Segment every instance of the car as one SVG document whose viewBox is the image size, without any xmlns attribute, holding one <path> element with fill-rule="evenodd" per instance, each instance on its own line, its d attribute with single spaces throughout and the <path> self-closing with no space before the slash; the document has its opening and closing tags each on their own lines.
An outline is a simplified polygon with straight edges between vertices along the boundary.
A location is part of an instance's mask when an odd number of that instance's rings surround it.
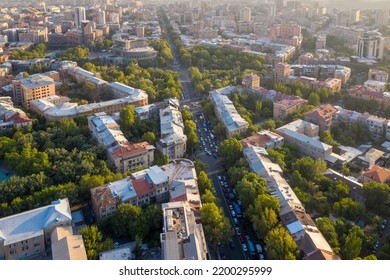
<svg viewBox="0 0 390 280">
<path fill-rule="evenodd" d="M 234 210 L 233 209 L 233 207 L 230 203 L 229 206 L 230 211 Z"/>
<path fill-rule="evenodd" d="M 235 227 L 236 234 L 239 236 L 241 236 L 241 232 L 239 228 L 240 227 Z"/>
<path fill-rule="evenodd" d="M 207 153 L 210 157 L 212 155 L 210 151 L 207 151 Z"/>
<path fill-rule="evenodd" d="M 222 179 L 222 177 L 218 175 L 217 177 L 220 182 Z"/>
<path fill-rule="evenodd" d="M 233 217 L 236 217 L 236 214 L 234 210 L 232 210 L 231 213 Z"/>
<path fill-rule="evenodd" d="M 263 249 L 261 245 L 260 244 L 256 244 L 255 247 L 258 253 L 262 253 L 263 251 Z"/>
<path fill-rule="evenodd" d="M 246 244 L 242 244 L 242 248 L 244 252 L 247 252 L 248 250 Z"/>
<path fill-rule="evenodd" d="M 245 243 L 244 240 L 245 239 L 241 236 L 243 235 L 239 235 L 239 239 L 241 243 Z"/>
<path fill-rule="evenodd" d="M 259 258 L 260 260 L 264 260 L 265 259 L 263 254 L 259 254 Z"/>
<path fill-rule="evenodd" d="M 217 156 L 214 152 L 213 154 L 213 157 L 216 158 L 217 158 Z"/>
<path fill-rule="evenodd" d="M 238 221 L 237 218 L 233 218 L 233 221 L 235 225 L 238 225 Z"/>
<path fill-rule="evenodd" d="M 250 240 L 250 237 L 247 235 L 245 235 L 246 240 Z"/>
<path fill-rule="evenodd" d="M 235 248 L 235 245 L 232 239 L 231 240 L 230 238 L 229 243 L 230 248 Z"/>
</svg>

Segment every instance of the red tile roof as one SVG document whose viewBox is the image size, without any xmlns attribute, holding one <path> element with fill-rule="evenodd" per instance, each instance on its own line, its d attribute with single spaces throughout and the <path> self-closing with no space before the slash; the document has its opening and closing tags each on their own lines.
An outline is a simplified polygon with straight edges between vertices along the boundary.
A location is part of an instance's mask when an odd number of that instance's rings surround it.
<svg viewBox="0 0 390 280">
<path fill-rule="evenodd" d="M 120 146 L 115 149 L 112 153 L 112 157 L 115 158 L 126 157 L 130 157 L 134 155 L 138 154 L 142 152 L 146 152 L 147 151 L 146 147 L 151 145 L 147 142 L 139 142 L 141 143 L 137 143 L 124 146 Z"/>
<path fill-rule="evenodd" d="M 12 121 L 12 122 L 17 124 L 31 122 L 31 120 L 27 115 L 23 114 L 22 114 L 18 112 L 18 113 L 15 114 L 11 116 L 8 120 L 8 121 Z"/>
<path fill-rule="evenodd" d="M 380 167 L 376 165 L 375 165 L 371 167 L 371 168 L 364 171 L 363 172 L 363 176 L 367 177 L 371 179 L 376 182 L 381 183 L 386 183 L 389 179 L 390 181 L 390 170 L 383 168 Z"/>
<path fill-rule="evenodd" d="M 322 119 L 324 120 L 336 114 L 338 110 L 330 104 L 325 104 L 307 113 L 306 113 L 305 117 L 308 117 L 312 119 Z"/>
<path fill-rule="evenodd" d="M 148 182 L 145 178 L 141 178 L 141 179 L 132 180 L 132 184 L 137 195 L 138 196 L 144 195 L 150 193 L 152 190 L 153 192 L 153 186 L 150 184 Z"/>
</svg>

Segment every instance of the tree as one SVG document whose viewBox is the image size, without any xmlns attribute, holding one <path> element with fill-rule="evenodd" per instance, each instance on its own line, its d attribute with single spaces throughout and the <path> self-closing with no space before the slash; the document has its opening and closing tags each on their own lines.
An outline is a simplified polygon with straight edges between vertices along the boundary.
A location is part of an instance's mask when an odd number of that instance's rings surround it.
<svg viewBox="0 0 390 280">
<path fill-rule="evenodd" d="M 119 237 L 123 236 L 124 237 L 129 237 L 134 240 L 137 235 L 143 238 L 146 234 L 144 230 L 144 225 L 141 221 L 141 216 L 142 210 L 138 207 L 131 204 L 123 204 L 119 205 L 110 222 L 113 232 Z"/>
<path fill-rule="evenodd" d="M 151 131 L 147 131 L 149 132 L 145 132 L 142 136 L 141 140 L 144 141 L 145 141 L 153 145 L 154 145 L 157 139 L 155 134 Z"/>
<path fill-rule="evenodd" d="M 201 171 L 198 176 L 198 185 L 200 193 L 202 194 L 206 192 L 206 190 L 211 190 L 213 186 L 213 184 L 211 180 L 209 178 L 207 174 L 203 171 Z"/>
<path fill-rule="evenodd" d="M 107 237 L 104 241 L 103 238 L 103 234 L 101 233 L 96 225 L 91 225 L 93 226 L 88 226 L 80 230 L 80 232 L 83 238 L 85 248 L 87 255 L 88 260 L 98 260 L 99 258 L 99 253 L 105 251 L 110 250 L 114 248 L 114 244 L 112 240 L 108 238 Z"/>
<path fill-rule="evenodd" d="M 219 150 L 224 162 L 228 168 L 233 166 L 242 156 L 242 146 L 240 142 L 235 138 L 231 138 L 231 139 L 224 140 L 219 146 Z"/>
<path fill-rule="evenodd" d="M 309 180 L 316 177 L 321 175 L 325 172 L 326 168 L 326 164 L 324 160 L 320 159 L 314 160 L 310 157 L 304 157 L 295 161 L 292 166 L 292 170 L 297 170 L 305 179 Z"/>
<path fill-rule="evenodd" d="M 358 235 L 359 234 L 355 231 L 350 231 L 350 232 L 346 238 L 345 244 L 344 245 L 341 250 L 341 253 L 342 259 L 348 260 L 352 260 L 358 257 L 360 253 L 362 246 L 363 241 L 362 240 Z"/>
<path fill-rule="evenodd" d="M 336 232 L 334 223 L 327 217 L 322 217 L 324 218 L 319 218 L 316 220 L 316 224 L 318 228 L 324 236 L 335 253 L 338 254 L 340 250 L 340 245 L 338 239 L 337 233 Z"/>
<path fill-rule="evenodd" d="M 217 199 L 214 194 L 213 194 L 211 190 L 207 189 L 206 189 L 204 193 L 201 197 L 202 204 L 203 203 L 215 203 L 215 204 L 217 203 Z"/>
<path fill-rule="evenodd" d="M 203 225 L 205 235 L 208 241 L 214 246 L 219 242 L 223 243 L 227 243 L 231 237 L 233 233 L 230 223 L 229 219 L 224 215 L 223 209 L 219 207 L 214 203 L 204 203 L 200 211 L 202 222 L 202 227 Z"/>
<path fill-rule="evenodd" d="M 207 171 L 207 165 L 205 163 L 198 159 L 197 158 L 194 162 L 195 169 L 197 174 L 200 175 L 198 174 L 202 171 L 206 173 Z"/>
<path fill-rule="evenodd" d="M 216 137 L 219 138 L 224 138 L 226 135 L 226 129 L 221 123 L 217 123 L 214 127 L 213 131 Z"/>
<path fill-rule="evenodd" d="M 318 94 L 314 92 L 310 93 L 310 94 L 308 98 L 308 104 L 316 106 L 319 106 L 320 104 L 320 98 Z"/>
<path fill-rule="evenodd" d="M 135 121 L 135 117 L 134 106 L 130 106 L 126 108 L 123 108 L 120 112 L 120 117 L 122 129 L 126 130 L 130 130 L 133 125 L 134 125 Z"/>
<path fill-rule="evenodd" d="M 387 185 L 374 182 L 364 183 L 363 187 L 364 195 L 366 199 L 365 203 L 367 210 L 372 211 L 378 215 L 387 216 L 390 214 L 390 187 Z"/>
<path fill-rule="evenodd" d="M 279 260 L 295 260 L 299 253 L 296 243 L 286 229 L 280 225 L 270 231 L 267 235 L 265 239 L 265 243 L 267 244 L 268 251 L 268 255 L 270 259 Z"/>
<path fill-rule="evenodd" d="M 339 217 L 340 216 L 344 217 L 347 219 L 352 220 L 356 220 L 361 217 L 364 213 L 364 206 L 360 203 L 355 201 L 350 198 L 342 198 L 340 201 L 335 203 L 333 207 L 333 209 Z"/>
<path fill-rule="evenodd" d="M 255 200 L 258 196 L 265 193 L 266 189 L 266 182 L 264 178 L 259 178 L 256 173 L 251 172 L 247 174 L 246 174 L 242 180 L 237 183 L 236 188 L 237 193 L 240 200 L 241 200 L 244 207 L 245 208 L 249 207 Z"/>
<path fill-rule="evenodd" d="M 183 109 L 182 111 L 181 109 L 182 118 L 184 122 L 188 120 L 194 121 L 193 120 L 193 116 L 191 112 L 187 109 Z"/>
</svg>

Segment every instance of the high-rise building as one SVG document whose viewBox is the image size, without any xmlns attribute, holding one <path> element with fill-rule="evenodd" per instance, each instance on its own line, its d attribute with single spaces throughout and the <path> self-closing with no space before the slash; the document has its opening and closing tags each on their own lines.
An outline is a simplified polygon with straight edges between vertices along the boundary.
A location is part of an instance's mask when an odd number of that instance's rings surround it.
<svg viewBox="0 0 390 280">
<path fill-rule="evenodd" d="M 101 11 L 101 10 L 97 12 L 97 24 L 100 25 L 104 25 L 106 24 L 105 11 Z"/>
<path fill-rule="evenodd" d="M 74 11 L 75 24 L 76 28 L 80 28 L 81 26 L 82 21 L 85 21 L 86 19 L 86 12 L 84 7 L 76 7 Z"/>
<path fill-rule="evenodd" d="M 350 14 L 350 22 L 348 23 L 352 24 L 357 22 L 360 21 L 360 10 L 356 9 L 353 9 Z"/>
<path fill-rule="evenodd" d="M 288 77 L 290 73 L 290 65 L 286 63 L 279 63 L 275 65 L 274 70 L 274 82 L 277 83 L 282 83 L 286 77 Z"/>
<path fill-rule="evenodd" d="M 325 49 L 326 47 L 326 34 L 318 34 L 316 40 L 316 50 L 321 49 Z"/>
<path fill-rule="evenodd" d="M 390 11 L 388 10 L 378 10 L 376 13 L 375 19 L 375 23 L 380 26 L 383 25 L 388 25 L 389 23 L 390 15 Z"/>
<path fill-rule="evenodd" d="M 240 9 L 239 14 L 239 20 L 242 21 L 247 22 L 251 21 L 251 9 L 248 7 L 244 7 Z"/>
<path fill-rule="evenodd" d="M 383 54 L 383 39 L 382 34 L 376 31 L 370 31 L 362 34 L 358 39 L 358 46 L 357 55 L 362 58 L 368 58 L 381 59 Z"/>
</svg>

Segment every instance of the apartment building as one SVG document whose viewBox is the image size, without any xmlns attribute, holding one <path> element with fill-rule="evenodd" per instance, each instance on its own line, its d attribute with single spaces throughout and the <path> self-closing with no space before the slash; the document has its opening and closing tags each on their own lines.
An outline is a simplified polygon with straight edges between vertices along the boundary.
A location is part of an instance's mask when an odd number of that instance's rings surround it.
<svg viewBox="0 0 390 280">
<path fill-rule="evenodd" d="M 275 149 L 276 147 L 280 147 L 284 145 L 284 138 L 278 134 L 268 130 L 263 130 L 254 135 L 241 140 L 240 142 L 243 148 L 244 149 L 252 146 L 259 147 L 267 149 Z"/>
<path fill-rule="evenodd" d="M 362 85 L 356 85 L 356 86 L 350 89 L 349 91 L 349 95 L 350 95 L 357 98 L 369 101 L 369 100 L 373 100 L 378 102 L 381 106 L 381 107 L 385 109 L 390 108 L 390 94 L 386 92 L 379 92 L 369 87 Z"/>
<path fill-rule="evenodd" d="M 389 76 L 387 72 L 382 70 L 376 69 L 369 69 L 368 76 L 368 80 L 374 80 L 387 83 L 386 82 L 388 81 L 388 76 Z"/>
<path fill-rule="evenodd" d="M 297 24 L 276 24 L 271 26 L 270 31 L 270 37 L 269 35 L 270 40 L 275 41 L 275 42 L 295 47 L 299 49 L 302 43 L 303 37 L 301 31 L 301 26 Z"/>
<path fill-rule="evenodd" d="M 300 152 L 305 155 L 311 157 L 315 159 L 328 159 L 332 154 L 332 146 L 319 141 L 318 138 L 319 130 L 319 126 L 302 120 L 297 120 L 290 123 L 277 129 L 276 128 L 276 132 L 284 137 L 285 142 L 290 143 L 296 145 Z"/>
<path fill-rule="evenodd" d="M 338 111 L 337 109 L 330 104 L 326 104 L 320 106 L 305 114 L 304 119 L 305 121 L 318 125 L 320 133 L 324 132 L 326 130 L 330 130 L 330 128 Z"/>
<path fill-rule="evenodd" d="M 282 170 L 279 165 L 271 162 L 265 149 L 258 147 L 252 146 L 243 150 L 244 158 L 248 163 L 250 169 L 260 177 L 265 179 L 267 183 L 267 188 L 271 195 L 278 199 L 280 206 L 279 218 L 296 243 L 298 247 L 303 253 L 305 258 L 316 259 L 325 259 L 320 256 L 316 256 L 317 253 L 329 255 L 331 259 L 339 259 L 339 257 L 334 253 L 324 237 L 318 229 L 315 224 L 294 192 L 282 175 Z"/>
<path fill-rule="evenodd" d="M 215 113 L 218 120 L 222 123 L 226 130 L 226 138 L 232 138 L 236 134 L 240 134 L 246 132 L 249 126 L 248 122 L 240 116 L 233 104 L 226 95 L 221 94 L 216 91 L 210 91 L 209 98 L 213 104 Z"/>
<path fill-rule="evenodd" d="M 192 161 L 185 159 L 177 159 L 166 165 L 160 167 L 156 166 L 152 166 L 146 169 L 132 173 L 131 176 L 124 179 L 109 183 L 91 190 L 91 194 L 92 206 L 95 216 L 99 220 L 111 216 L 116 210 L 118 205 L 125 203 L 129 203 L 138 206 L 147 205 L 151 203 L 162 203 L 183 201 L 193 211 L 197 221 L 200 221 L 200 212 L 201 202 L 197 182 L 197 178 L 194 165 Z"/>
<path fill-rule="evenodd" d="M 368 80 L 364 82 L 364 86 L 365 86 L 378 92 L 384 92 L 386 88 L 386 82 L 383 82 L 375 80 Z"/>
<path fill-rule="evenodd" d="M 303 107 L 303 106 L 307 104 L 307 100 L 302 99 L 298 97 L 292 97 L 289 99 L 284 99 L 274 103 L 273 110 L 273 118 L 276 120 L 285 120 L 288 115 L 294 111 L 299 109 Z"/>
<path fill-rule="evenodd" d="M 131 144 L 128 141 L 124 136 L 119 126 L 113 118 L 103 113 L 99 113 L 92 116 L 88 117 L 88 124 L 90 132 L 93 138 L 97 140 L 99 144 L 103 146 L 106 150 L 108 158 L 116 167 L 117 172 L 133 171 L 141 167 L 148 167 L 154 162 L 154 152 L 155 148 L 147 142 L 143 142 Z"/>
<path fill-rule="evenodd" d="M 52 256 L 53 260 L 87 260 L 87 256 L 82 235 L 74 235 L 73 232 L 72 227 L 68 226 L 66 227 L 58 227 L 53 230 L 51 234 L 51 244 Z"/>
<path fill-rule="evenodd" d="M 15 259 L 23 259 L 44 253 L 52 243 L 51 239 L 56 228 L 69 227 L 72 225 L 72 218 L 68 199 L 66 198 L 54 202 L 50 205 L 38 208 L 25 212 L 6 217 L 0 219 L 0 259 L 4 259 L 8 260 Z"/>
<path fill-rule="evenodd" d="M 289 76 L 291 71 L 291 67 L 289 64 L 285 63 L 276 63 L 274 69 L 274 82 L 277 83 L 284 83 L 285 79 Z"/>
<path fill-rule="evenodd" d="M 186 145 L 187 137 L 184 133 L 184 124 L 182 118 L 181 112 L 179 110 L 179 102 L 176 98 L 172 98 L 165 101 L 165 103 L 161 106 L 160 111 L 160 139 L 157 141 L 156 146 L 157 150 L 163 154 L 168 156 L 170 160 L 179 158 L 183 157 L 186 151 Z"/>
<path fill-rule="evenodd" d="M 163 231 L 160 235 L 162 259 L 167 260 L 204 260 L 208 259 L 208 252 L 202 224 L 197 223 L 193 212 L 182 200 L 177 202 L 171 202 L 162 204 L 163 218 Z"/>
<path fill-rule="evenodd" d="M 250 73 L 246 75 L 242 78 L 242 83 L 245 88 L 254 89 L 259 88 L 260 86 L 260 78 L 258 75 L 251 73 Z"/>
<path fill-rule="evenodd" d="M 31 101 L 43 98 L 50 96 L 55 95 L 55 84 L 54 80 L 50 77 L 46 75 L 40 74 L 35 74 L 25 78 L 23 78 L 12 81 L 13 89 L 13 98 L 16 103 L 20 103 L 24 108 L 29 109 Z"/>
<path fill-rule="evenodd" d="M 13 106 L 13 103 L 10 97 L 1 97 L 0 100 L 0 130 L 3 130 L 11 128 L 26 127 L 24 126 L 32 125 L 32 120 L 27 116 L 25 112 Z"/>
</svg>

